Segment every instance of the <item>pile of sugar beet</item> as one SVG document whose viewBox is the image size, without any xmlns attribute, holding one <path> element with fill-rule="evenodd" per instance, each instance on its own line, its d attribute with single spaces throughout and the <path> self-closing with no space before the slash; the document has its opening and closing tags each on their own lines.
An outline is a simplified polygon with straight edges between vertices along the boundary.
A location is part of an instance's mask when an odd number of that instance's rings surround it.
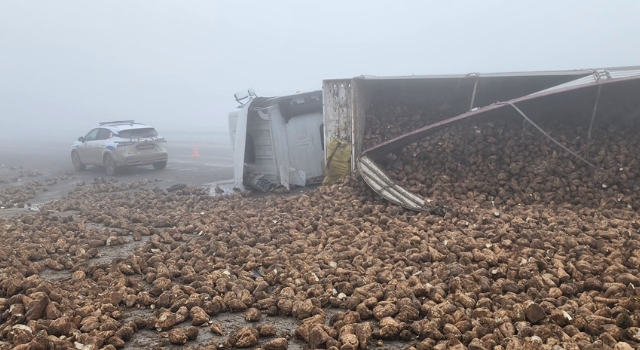
<svg viewBox="0 0 640 350">
<path fill-rule="evenodd" d="M 391 176 L 408 188 L 446 207 L 445 217 L 408 211 L 383 200 L 354 175 L 337 184 L 293 196 L 253 199 L 239 194 L 212 197 L 202 189 L 189 188 L 169 193 L 159 188 L 118 191 L 123 184 L 106 183 L 94 188 L 80 188 L 63 199 L 45 205 L 40 213 L 0 219 L 0 337 L 3 349 L 123 348 L 143 330 L 154 330 L 165 345 L 182 344 L 208 349 L 241 348 L 284 349 L 301 340 L 309 349 L 370 349 L 401 345 L 410 349 L 631 349 L 640 345 L 640 265 L 636 180 L 639 142 L 632 132 L 613 129 L 597 134 L 588 147 L 597 170 L 580 162 L 516 120 L 503 119 L 476 125 L 466 123 L 438 133 L 404 149 L 402 153 L 382 161 Z M 142 243 L 131 254 L 107 263 L 94 262 L 102 247 L 123 245 L 132 240 Z M 574 137 L 571 128 L 548 124 L 554 136 L 571 148 L 587 153 L 585 140 Z M 225 330 L 215 317 L 223 313 L 243 313 L 247 325 Z M 292 334 L 284 334 L 268 322 L 275 316 L 296 319 L 300 327 Z M 40 276 L 47 270 L 70 271 L 70 278 L 50 281 Z M 197 340 L 205 331 L 224 335 L 204 343 Z M 151 310 L 148 317 L 126 317 L 134 309 Z"/>
</svg>

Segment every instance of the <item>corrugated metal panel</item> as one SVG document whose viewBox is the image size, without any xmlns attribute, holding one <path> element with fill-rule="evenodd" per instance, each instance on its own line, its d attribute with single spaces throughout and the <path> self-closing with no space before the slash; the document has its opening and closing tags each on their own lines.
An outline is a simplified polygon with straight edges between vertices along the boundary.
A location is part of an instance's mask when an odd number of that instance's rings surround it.
<svg viewBox="0 0 640 350">
<path fill-rule="evenodd" d="M 393 203 L 414 211 L 426 211 L 424 200 L 416 195 L 406 190 L 391 180 L 378 165 L 366 156 L 358 158 L 357 164 L 361 175 L 365 181 L 374 191 Z"/>
<path fill-rule="evenodd" d="M 635 68 L 637 69 L 621 70 L 610 70 L 609 73 L 612 79 L 624 78 L 634 76 L 639 76 L 640 74 L 640 68 L 636 67 Z"/>
</svg>

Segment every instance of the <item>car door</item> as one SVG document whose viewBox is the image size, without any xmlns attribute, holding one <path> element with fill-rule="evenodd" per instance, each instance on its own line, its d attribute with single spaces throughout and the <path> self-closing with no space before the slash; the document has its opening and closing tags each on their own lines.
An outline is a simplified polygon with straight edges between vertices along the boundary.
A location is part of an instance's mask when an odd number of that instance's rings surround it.
<svg viewBox="0 0 640 350">
<path fill-rule="evenodd" d="M 106 143 L 110 136 L 110 130 L 103 128 L 98 128 L 97 136 L 95 140 L 90 142 L 89 152 L 90 154 L 90 158 L 94 164 L 99 165 L 103 165 L 103 152 L 106 148 Z"/>
<path fill-rule="evenodd" d="M 108 129 L 104 128 L 100 128 L 98 134 L 98 138 L 96 142 L 97 148 L 96 157 L 97 161 L 101 164 L 103 163 L 104 152 L 109 144 L 109 140 L 112 136 L 112 132 Z"/>
<path fill-rule="evenodd" d="M 84 138 L 83 142 L 77 149 L 81 159 L 82 163 L 90 165 L 96 165 L 94 152 L 95 143 L 98 137 L 99 128 L 95 128 L 88 133 Z"/>
</svg>

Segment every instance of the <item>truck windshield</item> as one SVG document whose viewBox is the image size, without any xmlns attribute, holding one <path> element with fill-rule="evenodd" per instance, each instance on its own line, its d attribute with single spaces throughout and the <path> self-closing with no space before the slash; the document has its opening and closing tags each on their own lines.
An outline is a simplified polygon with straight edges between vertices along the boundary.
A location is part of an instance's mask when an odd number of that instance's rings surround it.
<svg viewBox="0 0 640 350">
<path fill-rule="evenodd" d="M 137 128 L 139 129 L 135 129 L 121 130 L 118 134 L 119 137 L 127 139 L 128 138 L 143 138 L 154 137 L 158 136 L 158 134 L 154 128 Z"/>
</svg>

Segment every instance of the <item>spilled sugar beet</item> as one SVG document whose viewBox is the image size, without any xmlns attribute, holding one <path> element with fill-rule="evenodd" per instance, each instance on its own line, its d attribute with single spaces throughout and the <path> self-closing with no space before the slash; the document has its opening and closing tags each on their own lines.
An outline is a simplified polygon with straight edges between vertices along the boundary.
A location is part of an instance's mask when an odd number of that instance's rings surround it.
<svg viewBox="0 0 640 350">
<path fill-rule="evenodd" d="M 0 219 L 0 330 L 0 349 L 61 348 L 111 349 L 126 348 L 140 333 L 155 337 L 154 347 L 187 346 L 206 349 L 243 348 L 285 349 L 294 346 L 334 349 L 400 348 L 421 349 L 628 349 L 640 346 L 640 255 L 638 248 L 640 223 L 635 186 L 638 143 L 630 132 L 612 130 L 589 146 L 602 175 L 552 148 L 546 140 L 527 134 L 522 145 L 522 125 L 498 120 L 466 135 L 463 127 L 448 129 L 410 146 L 387 165 L 387 172 L 403 185 L 424 196 L 442 201 L 448 209 L 444 217 L 407 211 L 378 197 L 359 177 L 349 177 L 338 184 L 287 197 L 246 198 L 241 195 L 211 196 L 204 190 L 189 187 L 170 192 L 159 189 L 116 190 L 127 184 L 107 183 L 79 188 L 64 199 L 43 206 L 41 212 Z M 574 148 L 585 151 L 570 130 L 555 126 L 555 135 Z M 125 253 L 108 261 L 101 257 L 105 250 L 121 247 Z M 69 271 L 66 279 L 45 279 L 45 271 Z M 221 322 L 224 315 L 236 314 L 242 325 Z M 285 318 L 296 326 L 286 331 L 279 322 Z M 48 211 L 74 212 L 73 216 L 55 216 Z"/>
</svg>

